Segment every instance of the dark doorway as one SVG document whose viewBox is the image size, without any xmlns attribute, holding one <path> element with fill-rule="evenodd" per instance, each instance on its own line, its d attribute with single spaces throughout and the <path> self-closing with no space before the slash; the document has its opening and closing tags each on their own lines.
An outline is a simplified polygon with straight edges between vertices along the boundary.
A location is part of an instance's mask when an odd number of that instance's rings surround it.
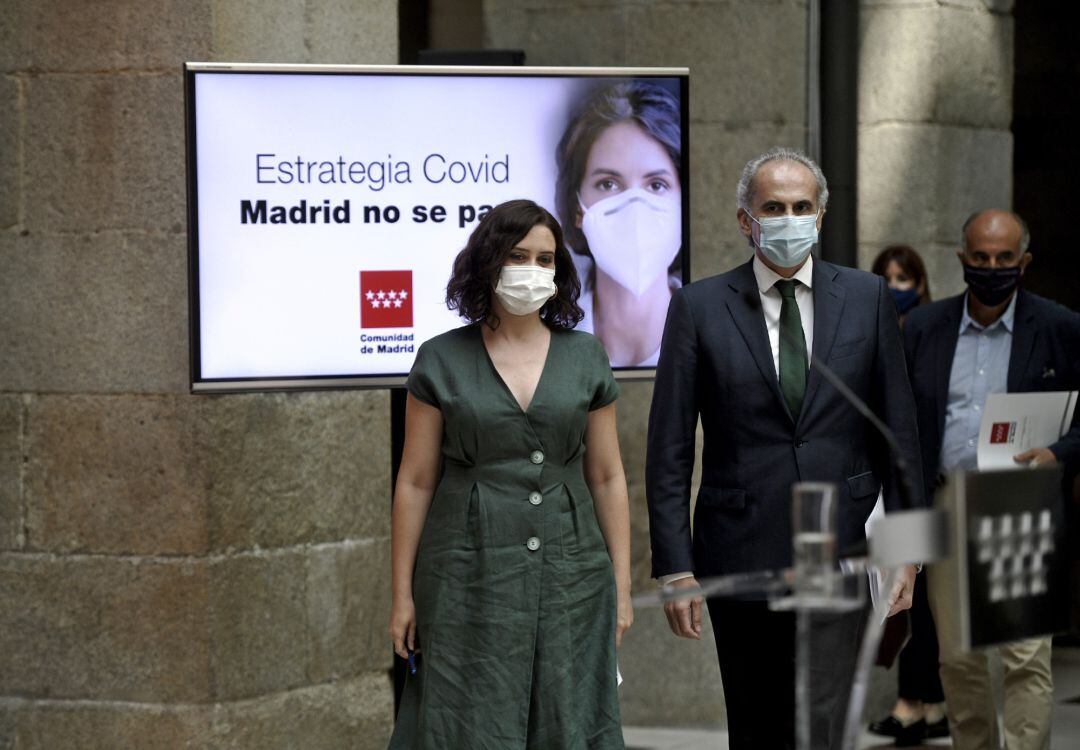
<svg viewBox="0 0 1080 750">
<path fill-rule="evenodd" d="M 1025 275 L 1024 287 L 1080 311 L 1080 239 L 1071 227 L 1079 211 L 1070 201 L 1080 179 L 1080 140 L 1076 134 L 1075 112 L 1080 102 L 1080 48 L 1075 35 L 1080 16 L 1077 3 L 1017 2 L 1015 6 L 1015 58 L 1013 131 L 1014 135 L 1014 208 L 1030 225 L 1034 260 Z"/>
</svg>

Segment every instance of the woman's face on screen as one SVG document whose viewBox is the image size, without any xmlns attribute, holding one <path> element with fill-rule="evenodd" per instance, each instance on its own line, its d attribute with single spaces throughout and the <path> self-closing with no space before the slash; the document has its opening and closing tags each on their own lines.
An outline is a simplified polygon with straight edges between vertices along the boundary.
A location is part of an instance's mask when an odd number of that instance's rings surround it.
<svg viewBox="0 0 1080 750">
<path fill-rule="evenodd" d="M 603 131 L 594 142 L 590 151 L 580 189 L 580 199 L 586 208 L 603 199 L 633 188 L 639 188 L 659 198 L 664 198 L 678 203 L 682 198 L 677 169 L 666 149 L 634 121 L 624 121 L 612 125 Z M 580 228 L 581 220 L 580 214 L 577 223 Z"/>
</svg>

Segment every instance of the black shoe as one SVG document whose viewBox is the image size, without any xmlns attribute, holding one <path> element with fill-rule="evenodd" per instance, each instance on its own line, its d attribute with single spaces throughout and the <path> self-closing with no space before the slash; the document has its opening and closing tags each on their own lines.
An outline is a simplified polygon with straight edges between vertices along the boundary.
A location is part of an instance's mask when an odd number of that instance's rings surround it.
<svg viewBox="0 0 1080 750">
<path fill-rule="evenodd" d="M 949 737 L 949 729 L 947 716 L 942 715 L 942 718 L 935 722 L 926 724 L 926 738 L 940 738 Z"/>
<path fill-rule="evenodd" d="M 894 715 L 890 714 L 885 718 L 871 723 L 869 727 L 870 732 L 878 735 L 896 738 L 905 727 Z"/>
<path fill-rule="evenodd" d="M 902 728 L 896 736 L 895 742 L 895 746 L 900 747 L 909 747 L 920 746 L 927 737 L 927 723 L 923 718 L 907 726 Z"/>
</svg>

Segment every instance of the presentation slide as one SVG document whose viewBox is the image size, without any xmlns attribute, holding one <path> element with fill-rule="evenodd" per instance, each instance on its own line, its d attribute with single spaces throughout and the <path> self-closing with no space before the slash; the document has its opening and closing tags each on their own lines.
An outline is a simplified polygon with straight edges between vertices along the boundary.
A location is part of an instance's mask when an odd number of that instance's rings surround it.
<svg viewBox="0 0 1080 750">
<path fill-rule="evenodd" d="M 564 226 L 582 284 L 583 330 L 613 318 L 602 307 L 632 301 L 664 311 L 672 291 L 684 282 L 681 250 L 688 203 L 681 117 L 685 76 L 413 74 L 191 70 L 189 65 L 189 177 L 195 209 L 192 213 L 193 382 L 382 377 L 407 375 L 419 344 L 464 322 L 444 304 L 452 261 L 487 210 L 505 200 L 528 197 L 552 211 Z M 654 365 L 660 339 L 644 341 L 615 367 L 646 368 Z M 626 116 L 605 119 L 613 106 Z"/>
</svg>

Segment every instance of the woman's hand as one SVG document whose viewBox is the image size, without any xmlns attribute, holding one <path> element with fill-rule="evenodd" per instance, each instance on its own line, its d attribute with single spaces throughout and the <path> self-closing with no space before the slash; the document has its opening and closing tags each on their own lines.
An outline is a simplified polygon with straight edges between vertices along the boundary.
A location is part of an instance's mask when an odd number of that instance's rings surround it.
<svg viewBox="0 0 1080 750">
<path fill-rule="evenodd" d="M 392 604 L 389 630 L 389 634 L 392 640 L 395 653 L 402 658 L 408 658 L 408 650 L 416 651 L 415 635 L 416 631 L 416 618 L 414 600 L 410 597 L 395 597 Z"/>
<path fill-rule="evenodd" d="M 625 631 L 631 627 L 634 618 L 629 587 L 619 587 L 617 591 L 616 648 L 620 646 L 622 637 Z"/>
</svg>

